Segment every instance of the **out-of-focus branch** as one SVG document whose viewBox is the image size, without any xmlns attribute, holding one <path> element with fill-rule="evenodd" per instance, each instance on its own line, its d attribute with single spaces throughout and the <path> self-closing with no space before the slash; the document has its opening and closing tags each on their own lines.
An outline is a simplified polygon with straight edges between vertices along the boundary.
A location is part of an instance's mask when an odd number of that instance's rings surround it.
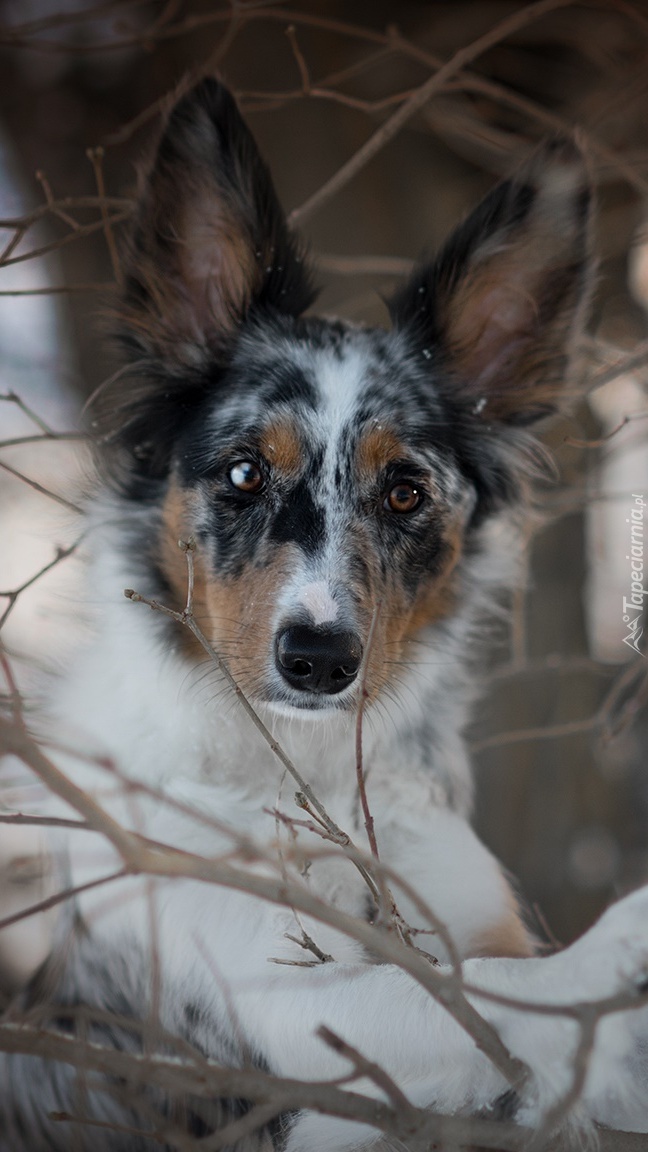
<svg viewBox="0 0 648 1152">
<path fill-rule="evenodd" d="M 115 280 L 119 287 L 122 283 L 122 273 L 113 230 L 113 222 L 110 215 L 109 204 L 106 197 L 103 168 L 104 150 L 102 146 L 87 149 L 87 155 L 92 165 L 96 182 L 105 237 L 109 253 Z"/>
<path fill-rule="evenodd" d="M 81 514 L 82 510 L 80 506 L 60 495 L 45 487 L 35 480 L 29 477 L 17 469 L 10 465 L 5 461 L 0 461 L 0 468 L 21 481 L 41 494 L 58 503 L 76 513 Z"/>
<path fill-rule="evenodd" d="M 574 0 L 537 0 L 497 24 L 487 33 L 459 51 L 431 77 L 415 91 L 346 163 L 302 205 L 290 214 L 289 223 L 296 223 L 305 219 L 319 209 L 357 174 L 404 126 L 460 69 L 518 30 L 556 9 L 567 7 Z"/>
<path fill-rule="evenodd" d="M 585 733 L 598 732 L 604 741 L 609 740 L 620 731 L 645 702 L 648 692 L 648 665 L 641 659 L 633 662 L 618 675 L 597 711 L 591 716 L 562 723 L 541 725 L 527 728 L 510 730 L 480 739 L 471 745 L 472 753 L 478 753 L 492 747 L 501 747 L 512 744 L 538 740 L 563 738 Z M 626 701 L 615 721 L 615 715 L 624 694 L 631 685 L 635 690 Z"/>
<path fill-rule="evenodd" d="M 20 595 L 43 576 L 75 552 L 82 541 L 78 540 L 67 548 L 57 548 L 54 558 L 16 588 L 9 591 L 0 591 L 0 599 L 6 599 L 8 603 L 0 616 L 0 628 L 1 630 L 14 608 Z"/>
</svg>

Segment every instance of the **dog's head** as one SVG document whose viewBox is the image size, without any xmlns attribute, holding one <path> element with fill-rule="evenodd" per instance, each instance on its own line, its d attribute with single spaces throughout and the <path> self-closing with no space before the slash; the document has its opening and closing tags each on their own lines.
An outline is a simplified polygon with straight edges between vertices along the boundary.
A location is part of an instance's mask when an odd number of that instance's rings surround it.
<svg viewBox="0 0 648 1152">
<path fill-rule="evenodd" d="M 243 688 L 255 698 L 308 710 L 352 706 L 357 699 L 359 675 L 371 636 L 366 688 L 372 698 L 385 687 L 410 640 L 457 610 L 463 557 L 476 551 L 483 521 L 517 498 L 523 478 L 521 444 L 530 440 L 522 429 L 555 410 L 561 394 L 570 348 L 587 299 L 589 186 L 582 158 L 572 142 L 556 139 L 541 149 L 515 178 L 497 186 L 460 227 L 433 262 L 420 266 L 392 303 L 392 331 L 362 329 L 303 315 L 314 297 L 300 246 L 289 232 L 265 166 L 229 92 L 214 80 L 206 80 L 174 106 L 144 185 L 127 263 L 121 327 L 131 368 L 118 393 L 108 397 L 112 441 L 125 472 L 125 496 L 162 508 L 153 551 L 158 573 L 179 601 L 185 593 L 185 567 L 176 542 L 191 535 L 197 540 L 196 614 Z"/>
</svg>

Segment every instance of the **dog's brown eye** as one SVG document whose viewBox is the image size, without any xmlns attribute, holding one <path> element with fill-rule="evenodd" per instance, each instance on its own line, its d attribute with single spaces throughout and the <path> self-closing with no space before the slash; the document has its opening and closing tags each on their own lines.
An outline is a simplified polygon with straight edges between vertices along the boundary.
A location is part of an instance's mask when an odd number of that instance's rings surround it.
<svg viewBox="0 0 648 1152">
<path fill-rule="evenodd" d="M 249 494 L 255 494 L 261 491 L 264 485 L 264 481 L 262 473 L 259 467 L 251 461 L 240 461 L 232 466 L 229 470 L 228 475 L 229 481 L 236 489 Z"/>
<path fill-rule="evenodd" d="M 383 506 L 386 510 L 397 513 L 408 513 L 413 511 L 418 507 L 421 502 L 422 497 L 419 491 L 414 484 L 407 482 L 398 482 L 389 489 L 384 499 Z"/>
</svg>

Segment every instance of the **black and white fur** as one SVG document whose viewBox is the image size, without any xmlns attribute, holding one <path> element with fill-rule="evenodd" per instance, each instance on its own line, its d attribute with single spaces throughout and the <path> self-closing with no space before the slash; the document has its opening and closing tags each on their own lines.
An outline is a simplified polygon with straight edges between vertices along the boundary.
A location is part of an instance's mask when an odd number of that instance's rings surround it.
<svg viewBox="0 0 648 1152">
<path fill-rule="evenodd" d="M 543 147 L 516 177 L 497 186 L 451 238 L 436 260 L 419 268 L 392 303 L 392 329 L 370 330 L 303 315 L 314 299 L 302 252 L 289 232 L 265 167 L 227 89 L 207 79 L 173 108 L 144 184 L 127 262 L 119 328 L 129 370 L 98 402 L 104 483 L 89 510 L 92 562 L 88 579 L 96 634 L 59 681 L 52 703 L 59 743 L 111 759 L 123 773 L 218 819 L 220 832 L 140 795 L 124 793 L 106 771 L 60 755 L 65 770 L 128 824 L 154 838 L 212 857 L 232 851 L 228 827 L 268 846 L 283 841 L 289 874 L 291 839 L 267 810 L 298 815 L 282 766 L 183 630 L 122 596 L 126 586 L 181 609 L 187 569 L 177 539 L 196 539 L 196 618 L 252 702 L 339 825 L 363 842 L 355 769 L 355 721 L 361 680 L 369 696 L 363 737 L 368 793 L 382 862 L 407 879 L 448 926 L 471 984 L 527 1000 L 570 1003 L 641 985 L 648 972 L 648 889 L 614 906 L 579 943 L 549 958 L 532 958 L 533 946 L 501 868 L 470 828 L 471 782 L 462 733 L 472 695 L 475 632 L 495 594 L 515 573 L 516 523 L 538 452 L 527 426 L 556 409 L 588 296 L 590 194 L 586 170 L 576 145 L 560 139 Z M 150 1004 L 152 938 L 158 967 L 159 1020 L 166 1031 L 234 1068 L 248 1059 L 274 1074 L 316 1080 L 345 1074 L 348 1063 L 314 1035 L 324 1023 L 391 1074 L 413 1102 L 447 1111 L 491 1109 L 508 1087 L 502 1076 L 439 1004 L 400 969 L 373 962 L 352 939 L 305 917 L 301 923 L 333 962 L 305 968 L 270 960 L 304 961 L 294 911 L 240 892 L 186 881 L 153 884 L 132 877 L 77 900 L 74 918 L 62 918 L 53 955 L 24 995 L 25 1003 L 65 1035 L 74 1035 L 80 1005 L 96 1010 L 84 1036 L 137 1052 Z M 51 1121 L 50 1112 L 66 1112 L 136 1129 L 181 1130 L 198 1139 L 246 1109 L 245 1101 L 169 1101 L 156 1091 L 89 1078 L 80 1088 L 75 1069 L 31 1056 L 1 1056 L 0 1061 L 0 1151 L 61 1152 L 74 1146 L 132 1152 L 161 1146 L 144 1134 Z M 476 1005 L 534 1074 L 516 1114 L 531 1125 L 568 1089 L 578 1030 L 570 1020 L 513 1011 L 485 999 Z M 600 1023 L 578 1118 L 648 1129 L 648 1104 L 637 1073 L 635 1035 L 642 1016 L 625 1012 Z M 371 1144 L 376 1135 L 350 1122 L 307 1113 L 283 1115 L 236 1148 L 337 1152 Z M 343 912 L 374 917 L 363 879 L 345 856 L 318 858 L 312 836 L 302 828 L 298 845 L 314 853 L 304 884 Z M 113 851 L 94 833 L 70 836 L 68 884 L 84 882 L 116 867 Z M 400 911 L 415 925 L 421 915 L 404 899 Z M 448 961 L 440 937 L 423 946 Z"/>
</svg>

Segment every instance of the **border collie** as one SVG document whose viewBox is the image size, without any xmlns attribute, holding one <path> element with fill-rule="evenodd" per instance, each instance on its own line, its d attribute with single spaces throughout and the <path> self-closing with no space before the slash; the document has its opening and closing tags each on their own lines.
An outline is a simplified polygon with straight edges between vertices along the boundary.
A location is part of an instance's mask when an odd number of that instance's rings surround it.
<svg viewBox="0 0 648 1152">
<path fill-rule="evenodd" d="M 104 480 L 89 503 L 89 589 L 96 634 L 60 678 L 51 704 L 59 770 L 148 847 L 149 860 L 184 860 L 195 879 L 127 876 L 79 895 L 59 920 L 49 959 L 20 996 L 29 1023 L 42 1030 L 38 1057 L 19 1047 L 27 1026 L 16 1025 L 14 1050 L 0 1056 L 0 1150 L 12 1152 L 210 1147 L 218 1128 L 246 1115 L 245 1098 L 172 1097 L 145 1069 L 140 1081 L 123 1077 L 113 1060 L 101 1076 L 84 1052 L 48 1060 L 46 1034 L 143 1055 L 153 1051 L 315 1082 L 345 1078 L 349 1056 L 317 1032 L 322 1024 L 389 1074 L 411 1102 L 447 1113 L 494 1114 L 502 1099 L 521 1124 L 537 1125 L 571 1088 L 580 1031 L 574 1018 L 518 1009 L 505 999 L 556 1005 L 642 992 L 648 975 L 648 889 L 617 903 L 579 942 L 553 956 L 539 957 L 503 870 L 470 828 L 471 778 L 463 737 L 475 680 L 474 640 L 485 614 L 515 575 L 516 536 L 541 450 L 528 429 L 557 410 L 589 296 L 591 195 L 586 166 L 571 140 L 553 139 L 477 207 L 431 262 L 421 264 L 391 302 L 391 329 L 368 329 L 309 315 L 314 293 L 302 250 L 287 226 L 269 175 L 231 96 L 217 80 L 207 78 L 172 108 L 141 190 L 118 310 L 125 370 L 95 402 Z M 577 1120 L 648 1129 L 648 1107 L 638 1030 L 646 1017 L 636 1010 L 607 1014 L 598 1027 L 575 1113 Z M 284 1104 L 257 1130 L 231 1140 L 237 1151 L 335 1152 L 387 1143 L 372 1127 Z M 503 1070 L 476 1045 L 468 1022 L 386 955 L 398 935 L 411 944 L 412 966 L 441 978 L 460 962 L 471 995 L 463 1003 L 496 1030 L 507 1052 L 532 1070 L 513 1095 Z M 120 865 L 114 842 L 94 830 L 69 833 L 62 886 L 92 883 Z M 125 588 L 182 616 L 192 568 L 192 628 L 124 597 Z M 266 741 L 204 648 L 215 651 L 272 736 Z M 295 797 L 287 755 L 313 790 Z M 362 765 L 357 764 L 358 710 L 364 713 Z M 200 882 L 220 861 L 222 885 Z M 376 855 L 368 850 L 364 825 L 373 821 Z M 355 1086 L 380 1098 L 370 1076 Z M 346 934 L 350 916 L 364 931 Z"/>
</svg>

